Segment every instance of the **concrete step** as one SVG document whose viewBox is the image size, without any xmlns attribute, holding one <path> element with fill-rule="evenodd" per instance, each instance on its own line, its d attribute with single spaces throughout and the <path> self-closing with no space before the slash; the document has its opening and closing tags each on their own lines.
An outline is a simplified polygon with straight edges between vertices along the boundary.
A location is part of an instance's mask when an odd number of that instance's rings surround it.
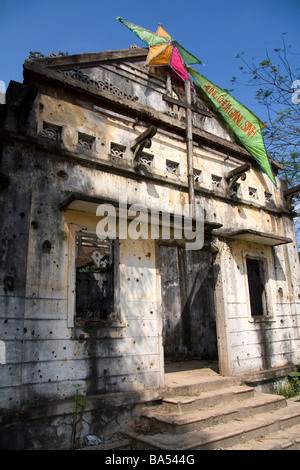
<svg viewBox="0 0 300 470">
<path fill-rule="evenodd" d="M 178 434 L 165 432 L 164 434 L 160 432 L 152 435 L 145 435 L 130 433 L 130 437 L 135 439 L 138 449 L 179 450 L 212 450 L 233 448 L 251 441 L 259 440 L 279 431 L 288 429 L 300 425 L 300 402 L 293 402 L 277 409 L 242 418 L 235 418 L 225 423 L 221 422 L 213 426 Z"/>
<path fill-rule="evenodd" d="M 201 396 L 199 400 L 195 399 L 196 404 L 200 401 L 201 405 L 191 410 L 185 411 L 166 411 L 164 407 L 152 408 L 144 410 L 141 417 L 147 428 L 161 432 L 167 432 L 175 434 L 187 433 L 196 430 L 200 430 L 217 425 L 221 423 L 227 423 L 231 421 L 253 416 L 259 413 L 273 411 L 279 408 L 286 406 L 286 400 L 282 397 L 266 394 L 258 393 L 254 394 L 254 390 L 249 387 L 240 387 L 233 389 L 229 389 L 223 392 L 215 395 L 206 393 L 201 404 Z M 212 405 L 207 405 L 207 399 L 209 404 L 212 399 Z M 191 405 L 188 401 L 186 405 Z"/>
<path fill-rule="evenodd" d="M 300 450 L 300 424 L 296 424 L 292 426 L 287 426 L 285 425 L 277 431 L 276 431 L 265 436 L 262 436 L 258 438 L 249 440 L 227 448 L 227 450 Z M 296 402 L 300 407 L 300 402 L 299 398 L 293 399 L 294 398 L 287 400 L 287 405 L 291 411 L 291 404 Z M 290 424 L 289 420 L 282 419 L 283 423 L 287 424 L 288 423 Z"/>
<path fill-rule="evenodd" d="M 234 446 L 228 447 L 227 450 L 300 450 L 300 423 L 287 429 L 280 430 L 276 432 L 272 433 L 267 436 L 261 437 L 257 439 L 252 439 L 244 443 L 241 443 Z"/>
<path fill-rule="evenodd" d="M 209 391 L 218 390 L 229 387 L 241 385 L 242 381 L 240 377 L 223 377 L 213 371 L 208 372 L 204 372 L 201 370 L 195 370 L 181 371 L 180 374 L 176 373 L 169 373 L 165 375 L 165 382 L 164 397 L 183 396 L 190 396 Z"/>
<path fill-rule="evenodd" d="M 235 386 L 210 390 L 202 392 L 196 395 L 178 395 L 167 397 L 162 400 L 162 404 L 158 409 L 171 412 L 185 412 L 201 408 L 205 408 L 218 405 L 221 403 L 230 403 L 234 401 L 242 401 L 254 396 L 254 387 L 242 386 Z"/>
</svg>

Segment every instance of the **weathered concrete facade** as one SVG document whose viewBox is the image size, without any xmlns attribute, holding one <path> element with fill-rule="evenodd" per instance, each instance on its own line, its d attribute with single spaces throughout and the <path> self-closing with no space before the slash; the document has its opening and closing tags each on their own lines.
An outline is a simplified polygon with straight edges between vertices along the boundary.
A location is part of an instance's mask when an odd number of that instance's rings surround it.
<svg viewBox="0 0 300 470">
<path fill-rule="evenodd" d="M 49 440 L 63 446 L 70 432 L 70 404 L 76 384 L 81 383 L 89 397 L 106 395 L 105 411 L 96 411 L 105 424 L 92 427 L 94 402 L 89 401 L 86 432 L 110 429 L 107 406 L 117 392 L 125 407 L 156 393 L 164 386 L 164 356 L 190 356 L 218 360 L 221 374 L 238 375 L 298 363 L 300 354 L 299 263 L 291 208 L 284 194 L 287 185 L 278 178 L 278 190 L 269 180 L 198 91 L 193 109 L 194 189 L 197 210 L 204 209 L 205 243 L 200 251 L 187 251 L 179 240 L 118 238 L 112 245 L 95 245 L 93 239 L 99 219 L 95 213 L 99 204 L 106 203 L 118 208 L 120 198 L 126 197 L 126 205 L 141 204 L 149 208 L 157 203 L 174 215 L 177 207 L 189 203 L 185 108 L 183 90 L 164 69 L 144 70 L 143 65 L 147 51 L 143 48 L 103 53 L 29 60 L 24 63 L 24 84 L 11 82 L 6 95 L 6 104 L 1 106 L 1 267 L 0 316 L 1 328 L 0 357 L 1 367 L 0 406 L 3 411 L 2 447 L 30 447 L 37 437 L 32 429 L 38 429 L 41 445 L 49 447 Z M 249 279 L 252 268 L 254 282 L 261 279 L 261 311 L 253 311 L 253 288 Z M 151 146 L 133 147 L 133 141 L 154 125 L 157 131 L 151 138 Z M 76 294 L 89 289 L 82 307 L 85 313 L 76 317 Z M 29 420 L 43 415 L 45 429 L 32 424 L 27 438 L 23 437 Z M 30 416 L 17 434 L 10 416 Z M 249 163 L 243 175 L 231 189 L 232 172 Z M 95 267 L 84 279 L 80 288 L 77 267 Z M 90 301 L 99 287 L 104 310 Z M 103 255 L 103 267 L 89 257 Z M 37 411 L 50 402 L 47 411 Z M 273 162 L 275 174 L 279 167 Z"/>
</svg>

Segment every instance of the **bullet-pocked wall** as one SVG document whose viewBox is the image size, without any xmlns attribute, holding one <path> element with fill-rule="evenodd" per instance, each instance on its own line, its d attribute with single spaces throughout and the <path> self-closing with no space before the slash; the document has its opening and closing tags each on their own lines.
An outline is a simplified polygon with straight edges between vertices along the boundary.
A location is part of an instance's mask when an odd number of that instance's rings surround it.
<svg viewBox="0 0 300 470">
<path fill-rule="evenodd" d="M 273 185 L 217 114 L 199 94 L 193 106 L 193 176 L 187 162 L 185 107 L 183 91 L 162 69 L 144 70 L 145 50 L 134 50 L 26 61 L 24 68 L 24 84 L 11 83 L 6 93 L 6 104 L 0 107 L 1 167 L 1 206 L 0 341 L 0 408 L 18 411 L 23 407 L 72 398 L 75 384 L 82 383 L 89 396 L 117 394 L 158 390 L 164 385 L 164 355 L 176 353 L 217 359 L 221 373 L 238 375 L 297 362 L 300 353 L 299 264 L 292 212 L 284 196 L 286 183 L 277 178 L 278 186 Z M 88 234 L 90 243 L 100 221 L 95 212 L 100 203 L 112 204 L 119 218 L 118 207 L 121 198 L 127 206 L 140 203 L 147 211 L 154 205 L 172 214 L 189 203 L 189 183 L 192 175 L 197 214 L 203 216 L 204 244 L 200 252 L 185 252 L 184 243 L 157 240 L 153 237 L 117 239 L 109 254 L 115 256 L 107 278 L 96 263 L 86 277 L 81 273 L 82 285 L 98 276 L 106 303 L 111 302 L 113 289 L 114 308 L 99 315 L 94 322 L 76 315 L 76 286 L 77 234 Z M 151 126 L 156 126 L 155 134 L 136 155 L 132 145 Z M 256 312 L 250 310 L 258 298 L 251 299 L 252 284 L 262 280 L 261 305 Z M 246 162 L 252 165 L 233 187 L 229 186 L 228 173 L 239 170 Z M 98 243 L 95 250 L 88 249 L 83 253 L 86 261 L 90 255 L 96 257 L 109 247 Z"/>
<path fill-rule="evenodd" d="M 75 383 L 83 382 L 91 393 L 105 393 L 135 389 L 155 388 L 161 385 L 159 304 L 160 292 L 156 262 L 155 241 L 147 240 L 118 240 L 118 276 L 114 287 L 118 295 L 120 326 L 97 323 L 70 326 L 69 318 L 74 316 L 75 312 L 70 310 L 70 298 L 76 294 L 70 291 L 70 269 L 75 269 L 75 259 L 72 254 L 74 240 L 70 235 L 70 225 L 94 231 L 99 220 L 94 214 L 77 211 L 61 211 L 59 206 L 73 181 L 73 188 L 82 191 L 85 187 L 85 194 L 96 194 L 90 188 L 96 183 L 105 189 L 106 173 L 89 171 L 71 163 L 67 164 L 50 158 L 41 152 L 34 152 L 31 156 L 33 170 L 25 181 L 25 173 L 22 178 L 23 185 L 16 190 L 20 192 L 14 200 L 14 205 L 20 197 L 24 213 L 28 214 L 27 227 L 19 213 L 12 214 L 8 205 L 5 221 L 7 233 L 21 237 L 19 258 L 8 252 L 6 286 L 9 272 L 15 274 L 11 278 L 11 287 L 3 291 L 2 305 L 11 308 L 3 309 L 4 336 L 6 348 L 6 364 L 1 367 L 11 377 L 6 383 L 11 387 L 2 389 L 2 404 L 13 407 L 20 403 L 48 398 L 63 398 L 73 396 Z M 22 221 L 22 231 L 18 234 L 15 219 Z M 26 202 L 23 191 L 24 186 L 30 196 Z M 23 280 L 23 291 L 16 290 Z M 98 195 L 102 197 L 106 194 L 99 190 Z M 24 162 L 29 158 L 24 153 Z"/>
<path fill-rule="evenodd" d="M 225 305 L 225 316 L 223 334 L 226 338 L 225 342 L 228 353 L 228 373 L 234 375 L 241 375 L 254 371 L 261 371 L 296 363 L 299 359 L 299 349 L 300 345 L 299 334 L 298 286 L 286 278 L 285 273 L 290 270 L 286 263 L 288 249 L 286 245 L 272 247 L 257 243 L 245 242 L 235 240 L 225 241 L 219 243 L 220 255 L 220 263 L 219 278 L 221 285 L 218 290 L 220 297 Z M 251 272 L 248 260 L 257 263 L 259 281 L 251 286 Z M 260 301 L 255 303 L 255 297 Z"/>
</svg>

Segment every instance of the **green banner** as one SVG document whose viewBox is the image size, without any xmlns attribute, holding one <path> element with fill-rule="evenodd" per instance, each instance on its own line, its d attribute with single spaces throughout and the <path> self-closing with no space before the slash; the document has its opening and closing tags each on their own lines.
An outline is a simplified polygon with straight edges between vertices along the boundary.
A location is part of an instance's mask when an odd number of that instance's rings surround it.
<svg viewBox="0 0 300 470">
<path fill-rule="evenodd" d="M 273 174 L 270 162 L 267 153 L 261 131 L 263 125 L 257 117 L 243 105 L 236 100 L 228 93 L 221 89 L 191 67 L 187 65 L 188 70 L 196 82 L 210 99 L 242 143 L 255 159 L 266 173 L 277 188 L 276 180 Z"/>
</svg>

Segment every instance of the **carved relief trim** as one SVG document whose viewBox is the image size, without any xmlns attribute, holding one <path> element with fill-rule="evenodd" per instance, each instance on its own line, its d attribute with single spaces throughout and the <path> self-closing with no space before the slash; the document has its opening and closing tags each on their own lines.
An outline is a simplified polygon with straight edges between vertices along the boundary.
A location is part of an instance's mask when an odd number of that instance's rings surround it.
<svg viewBox="0 0 300 470">
<path fill-rule="evenodd" d="M 117 86 L 112 83 L 109 79 L 104 80 L 98 80 L 91 78 L 86 74 L 82 72 L 82 71 L 78 66 L 73 69 L 68 71 L 63 70 L 59 70 L 59 72 L 74 79 L 92 86 L 99 90 L 108 92 L 121 98 L 127 99 L 135 102 L 138 98 L 122 90 Z"/>
</svg>

